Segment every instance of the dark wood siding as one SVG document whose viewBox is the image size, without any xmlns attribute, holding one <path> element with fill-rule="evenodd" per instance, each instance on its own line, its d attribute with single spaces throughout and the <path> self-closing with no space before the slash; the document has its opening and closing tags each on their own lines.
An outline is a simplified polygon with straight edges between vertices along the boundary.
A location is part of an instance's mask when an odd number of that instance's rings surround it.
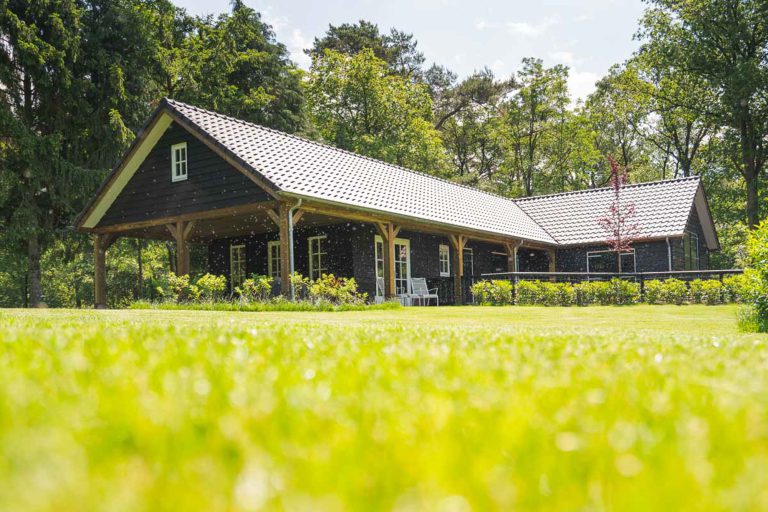
<svg viewBox="0 0 768 512">
<path fill-rule="evenodd" d="M 375 294 L 375 252 L 374 241 L 377 230 L 369 224 L 350 222 L 346 223 L 302 229 L 299 224 L 294 232 L 294 258 L 295 270 L 305 276 L 309 273 L 309 260 L 308 237 L 325 234 L 328 238 L 326 247 L 328 272 L 341 277 L 354 277 L 358 283 L 360 291 L 367 293 L 372 298 Z M 209 271 L 219 275 L 230 275 L 229 246 L 235 244 L 245 244 L 247 257 L 246 263 L 247 273 L 267 274 L 267 242 L 279 239 L 276 232 L 241 238 L 218 239 L 209 245 Z M 427 278 L 432 281 L 439 278 L 439 245 L 447 244 L 452 255 L 453 250 L 447 237 L 417 232 L 401 231 L 397 237 L 410 241 L 411 276 Z M 490 244 L 470 241 L 466 246 L 473 249 L 474 263 L 474 275 L 477 279 L 481 274 L 499 271 L 499 264 L 506 265 L 506 259 L 502 253 L 503 247 Z"/>
<path fill-rule="evenodd" d="M 227 163 L 194 136 L 173 122 L 168 128 L 106 213 L 98 226 L 141 221 L 246 204 L 270 199 L 269 195 L 246 176 Z M 171 146 L 181 142 L 187 142 L 188 179 L 176 182 L 171 182 Z"/>
<path fill-rule="evenodd" d="M 637 272 L 660 272 L 669 270 L 669 258 L 666 240 L 637 242 L 632 245 L 635 250 L 635 263 Z M 556 251 L 556 271 L 561 272 L 587 272 L 587 253 L 593 251 L 604 251 L 608 247 L 604 245 L 562 248 Z M 673 246 L 680 241 L 671 238 L 670 242 Z"/>
</svg>

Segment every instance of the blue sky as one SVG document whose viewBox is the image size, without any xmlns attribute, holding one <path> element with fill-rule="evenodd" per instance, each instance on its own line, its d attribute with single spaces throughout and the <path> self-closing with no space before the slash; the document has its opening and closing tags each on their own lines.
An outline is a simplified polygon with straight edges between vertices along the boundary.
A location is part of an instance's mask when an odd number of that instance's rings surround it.
<svg viewBox="0 0 768 512">
<path fill-rule="evenodd" d="M 279 40 L 287 46 L 294 60 L 305 69 L 310 64 L 302 49 L 310 46 L 314 38 L 323 34 L 330 23 L 335 25 L 364 19 L 374 22 L 384 31 L 392 27 L 414 34 L 428 61 L 445 65 L 463 77 L 488 65 L 498 76 L 507 76 L 517 70 L 523 57 L 531 56 L 543 59 L 546 65 L 565 64 L 571 68 L 570 87 L 573 95 L 582 98 L 592 91 L 594 82 L 606 73 L 612 64 L 625 61 L 638 46 L 632 38 L 644 6 L 640 0 L 536 0 L 532 1 L 504 0 L 483 1 L 435 0 L 344 1 L 340 0 L 246 0 L 246 4 L 258 10 L 275 29 Z M 216 13 L 230 9 L 229 0 L 176 0 L 177 4 L 196 14 Z"/>
</svg>

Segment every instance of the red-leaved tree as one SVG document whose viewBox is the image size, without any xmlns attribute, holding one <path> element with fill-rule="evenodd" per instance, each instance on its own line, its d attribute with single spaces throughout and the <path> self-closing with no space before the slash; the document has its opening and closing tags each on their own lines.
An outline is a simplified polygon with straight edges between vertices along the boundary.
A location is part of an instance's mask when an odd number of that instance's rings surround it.
<svg viewBox="0 0 768 512">
<path fill-rule="evenodd" d="M 636 215 L 635 205 L 632 201 L 623 199 L 623 188 L 629 181 L 627 170 L 620 165 L 616 159 L 609 155 L 611 171 L 610 185 L 613 193 L 613 200 L 606 215 L 598 219 L 598 222 L 608 235 L 606 242 L 611 249 L 617 253 L 618 272 L 622 272 L 621 254 L 629 251 L 633 242 L 638 236 L 640 232 L 638 224 L 633 221 Z"/>
</svg>

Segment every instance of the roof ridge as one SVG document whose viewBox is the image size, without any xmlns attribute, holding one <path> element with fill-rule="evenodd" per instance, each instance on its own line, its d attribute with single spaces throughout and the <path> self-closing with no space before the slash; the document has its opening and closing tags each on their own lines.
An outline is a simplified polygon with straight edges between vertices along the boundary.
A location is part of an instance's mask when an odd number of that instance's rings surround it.
<svg viewBox="0 0 768 512">
<path fill-rule="evenodd" d="M 579 190 L 541 195 L 516 198 L 511 199 L 514 203 L 531 201 L 541 199 L 572 195 L 593 193 L 612 189 L 609 187 L 600 187 L 598 188 L 591 188 Z M 694 181 L 700 181 L 701 177 L 698 175 L 693 176 L 649 181 L 628 184 L 621 187 L 622 189 L 629 188 L 633 188 L 647 186 L 652 186 L 675 182 Z"/>
<path fill-rule="evenodd" d="M 469 185 L 452 181 L 448 179 L 433 175 L 425 172 L 412 169 L 348 150 L 336 147 L 328 143 L 318 141 L 254 123 L 223 114 L 215 111 L 209 110 L 166 97 L 164 100 L 169 103 L 181 104 L 186 107 L 211 114 L 216 116 L 263 130 L 316 145 L 367 160 L 399 169 L 411 173 L 419 175 L 452 185 L 453 185 L 515 203 L 516 199 L 504 196 L 498 193 L 491 192 Z"/>
</svg>

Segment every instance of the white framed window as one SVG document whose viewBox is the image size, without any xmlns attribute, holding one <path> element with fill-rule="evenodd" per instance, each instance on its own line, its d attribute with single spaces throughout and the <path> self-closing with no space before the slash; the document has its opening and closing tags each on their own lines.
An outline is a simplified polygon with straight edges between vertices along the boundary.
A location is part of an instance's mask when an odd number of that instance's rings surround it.
<svg viewBox="0 0 768 512">
<path fill-rule="evenodd" d="M 321 235 L 308 238 L 309 254 L 309 277 L 314 280 L 320 278 L 323 274 L 327 273 L 325 245 L 326 245 L 327 237 L 326 235 Z"/>
<path fill-rule="evenodd" d="M 684 270 L 699 270 L 700 266 L 699 251 L 698 234 L 689 231 L 686 231 L 683 237 L 682 241 L 684 256 Z"/>
<path fill-rule="evenodd" d="M 474 267 L 473 248 L 463 248 L 463 276 L 474 276 Z"/>
<path fill-rule="evenodd" d="M 270 241 L 267 246 L 268 258 L 268 276 L 272 278 L 274 282 L 279 282 L 282 274 L 280 247 L 280 241 Z"/>
<path fill-rule="evenodd" d="M 604 250 L 599 251 L 591 251 L 587 252 L 587 272 L 604 273 L 619 273 L 616 251 Z M 635 250 L 633 249 L 621 253 L 621 268 L 622 272 L 636 272 L 636 267 Z"/>
<path fill-rule="evenodd" d="M 230 245 L 230 275 L 231 285 L 233 289 L 238 286 L 241 286 L 246 277 L 246 250 L 245 245 L 240 244 L 236 245 Z"/>
<path fill-rule="evenodd" d="M 395 281 L 395 291 L 396 295 L 402 295 L 410 293 L 410 279 L 411 275 L 410 262 L 410 241 L 407 239 L 395 238 L 394 251 Z M 379 235 L 375 235 L 374 241 L 375 249 L 376 273 L 377 278 L 384 278 L 384 251 L 383 240 Z"/>
<path fill-rule="evenodd" d="M 174 182 L 186 180 L 188 176 L 187 167 L 187 142 L 171 145 L 172 167 L 172 181 Z"/>
<path fill-rule="evenodd" d="M 449 246 L 444 244 L 439 244 L 439 276 L 444 277 L 450 276 L 450 257 Z"/>
</svg>

